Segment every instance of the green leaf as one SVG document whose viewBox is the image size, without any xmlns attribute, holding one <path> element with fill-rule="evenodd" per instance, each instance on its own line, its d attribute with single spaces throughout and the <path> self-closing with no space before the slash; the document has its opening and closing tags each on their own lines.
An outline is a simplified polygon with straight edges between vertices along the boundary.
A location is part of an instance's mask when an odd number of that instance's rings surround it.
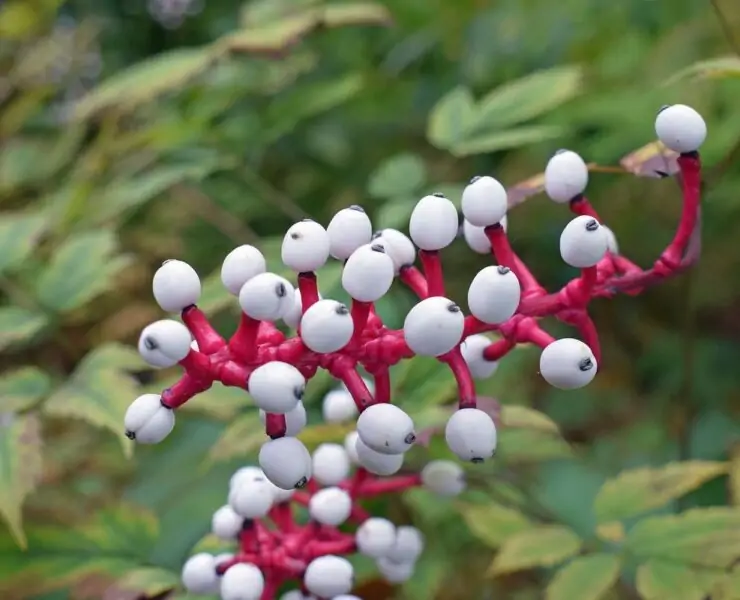
<svg viewBox="0 0 740 600">
<path fill-rule="evenodd" d="M 681 514 L 647 518 L 637 523 L 628 533 L 624 547 L 635 556 L 642 558 L 653 558 L 696 566 L 723 569 L 732 567 L 740 554 L 740 508 L 714 507 L 702 509 L 692 509 Z"/>
<path fill-rule="evenodd" d="M 304 443 L 309 450 L 314 450 L 320 443 L 342 443 L 347 434 L 354 429 L 351 424 L 337 423 L 320 423 L 322 424 L 312 425 L 307 427 L 302 430 L 297 437 Z"/>
<path fill-rule="evenodd" d="M 125 256 L 116 256 L 117 239 L 112 231 L 103 229 L 79 234 L 69 239 L 57 249 L 51 261 L 41 274 L 37 282 L 36 289 L 37 296 L 43 305 L 58 312 L 66 312 L 80 307 L 108 289 L 115 275 L 123 268 L 129 264 L 129 258 Z"/>
<path fill-rule="evenodd" d="M 462 157 L 471 155 L 495 152 L 503 150 L 507 150 L 558 138 L 566 134 L 562 127 L 543 125 L 541 126 L 525 126 L 514 129 L 491 133 L 476 134 L 453 145 L 450 149 L 455 156 Z"/>
<path fill-rule="evenodd" d="M 517 405 L 502 405 L 500 418 L 502 426 L 513 428 L 522 428 L 531 429 L 553 434 L 560 435 L 559 426 L 546 415 L 540 412 L 525 406 Z"/>
<path fill-rule="evenodd" d="M 25 366 L 3 373 L 0 377 L 0 412 L 15 412 L 27 410 L 51 391 L 52 385 L 51 378 L 39 368 L 32 366 Z"/>
<path fill-rule="evenodd" d="M 490 548 L 498 548 L 509 539 L 518 534 L 536 527 L 529 519 L 516 509 L 500 505 L 494 502 L 488 502 L 484 504 L 475 504 L 459 503 L 457 507 L 472 534 Z"/>
<path fill-rule="evenodd" d="M 432 110 L 428 123 L 427 134 L 428 142 L 440 149 L 447 149 L 456 145 L 466 139 L 471 128 L 475 123 L 475 101 L 469 89 L 461 86 L 452 90 L 439 100 Z"/>
<path fill-rule="evenodd" d="M 45 413 L 53 416 L 78 419 L 112 432 L 118 437 L 125 455 L 130 457 L 134 447 L 124 434 L 123 421 L 127 408 L 139 394 L 135 379 L 125 372 L 126 365 L 116 360 L 120 347 L 112 345 L 98 348 L 90 353 L 83 359 L 67 382 L 55 391 L 44 404 L 43 409 Z"/>
<path fill-rule="evenodd" d="M 2 213 L 0 220 L 0 274 L 18 266 L 30 255 L 39 241 L 48 224 L 46 216 L 42 213 L 29 212 L 25 213 Z"/>
<path fill-rule="evenodd" d="M 581 549 L 582 541 L 577 534 L 567 527 L 556 525 L 547 525 L 523 531 L 508 538 L 502 545 L 489 570 L 490 574 L 496 575 L 538 567 L 551 567 L 575 555 Z"/>
<path fill-rule="evenodd" d="M 67 588 L 90 576 L 107 577 L 113 581 L 125 576 L 133 570 L 146 566 L 150 550 L 158 540 L 158 521 L 152 514 L 141 509 L 117 503 L 116 507 L 99 513 L 89 522 L 77 527 L 65 526 L 28 528 L 28 550 L 23 552 L 0 538 L 0 596 L 4 597 L 5 593 L 15 585 L 22 583 L 29 598 L 44 592 Z"/>
<path fill-rule="evenodd" d="M 403 228 L 408 224 L 410 216 L 418 199 L 419 198 L 409 196 L 389 199 L 380 206 L 375 213 L 373 220 L 373 225 L 378 229 L 390 228 L 395 229 Z"/>
<path fill-rule="evenodd" d="M 202 310 L 208 314 L 212 314 L 220 312 L 229 307 L 235 308 L 238 307 L 238 303 L 234 297 L 227 291 L 222 282 L 220 272 L 220 268 L 218 270 L 204 278 L 202 282 L 202 293 L 197 306 Z"/>
<path fill-rule="evenodd" d="M 231 420 L 247 408 L 254 408 L 246 389 L 225 386 L 217 382 L 209 389 L 184 405 L 178 410 L 197 413 L 221 420 Z M 174 378 L 170 383 L 158 383 L 155 393 L 159 393 L 174 383 L 178 379 Z"/>
<path fill-rule="evenodd" d="M 656 468 L 647 467 L 628 470 L 613 479 L 608 480 L 599 491 L 594 503 L 594 511 L 599 522 L 609 522 L 631 517 L 661 506 L 701 486 L 706 482 L 727 472 L 728 467 L 727 463 L 707 461 L 686 461 L 670 463 Z"/>
<path fill-rule="evenodd" d="M 106 593 L 112 597 L 117 593 L 123 596 L 126 594 L 136 594 L 138 598 L 141 596 L 152 597 L 160 595 L 179 586 L 180 584 L 180 575 L 165 569 L 154 567 L 143 567 L 132 570 L 119 580 L 112 586 L 106 590 Z"/>
<path fill-rule="evenodd" d="M 204 72 L 210 65 L 213 57 L 208 46 L 203 48 L 181 48 L 158 54 L 117 72 L 83 97 L 76 105 L 73 114 L 74 119 L 80 121 L 88 119 L 100 112 L 111 108 L 130 110 L 163 94 L 177 90 L 190 80 Z"/>
<path fill-rule="evenodd" d="M 427 177 L 426 167 L 422 159 L 415 154 L 403 153 L 388 158 L 379 166 L 371 176 L 368 185 L 368 193 L 372 196 L 378 198 L 389 198 L 414 194 L 425 184 Z"/>
<path fill-rule="evenodd" d="M 564 439 L 558 435 L 536 429 L 502 428 L 499 432 L 497 456 L 501 460 L 511 462 L 537 462 L 562 458 L 568 458 L 572 456 L 572 449 Z"/>
<path fill-rule="evenodd" d="M 546 589 L 546 600 L 601 600 L 618 580 L 621 565 L 618 557 L 610 554 L 598 553 L 576 558 L 557 572 Z"/>
<path fill-rule="evenodd" d="M 717 79 L 740 78 L 740 57 L 732 55 L 697 62 L 682 70 L 670 77 L 665 83 L 665 85 L 671 85 L 689 80 L 704 79 Z"/>
<path fill-rule="evenodd" d="M 12 345 L 26 343 L 48 324 L 48 320 L 45 315 L 14 306 L 8 307 L 0 307 L 0 350 L 4 350 Z"/>
<path fill-rule="evenodd" d="M 41 428 L 37 414 L 15 415 L 8 413 L 4 415 L 5 422 L 0 423 L 0 514 L 9 526 L 12 535 L 18 545 L 25 549 L 27 545 L 27 540 L 22 527 L 22 505 L 28 494 L 34 490 L 42 475 Z"/>
<path fill-rule="evenodd" d="M 252 410 L 232 420 L 209 452 L 208 460 L 214 462 L 224 461 L 246 456 L 258 448 L 266 439 L 264 427 L 260 421 L 258 411 Z"/>
<path fill-rule="evenodd" d="M 495 89 L 479 101 L 476 111 L 475 131 L 487 131 L 504 129 L 541 116 L 574 97 L 581 91 L 583 74 L 579 66 L 562 66 L 551 69 L 536 72 Z"/>
<path fill-rule="evenodd" d="M 637 571 L 636 578 L 636 585 L 641 597 L 645 600 L 703 600 L 709 597 L 714 588 L 726 576 L 722 573 L 712 570 L 695 569 L 688 565 L 674 562 L 653 559 L 640 566 Z"/>
</svg>

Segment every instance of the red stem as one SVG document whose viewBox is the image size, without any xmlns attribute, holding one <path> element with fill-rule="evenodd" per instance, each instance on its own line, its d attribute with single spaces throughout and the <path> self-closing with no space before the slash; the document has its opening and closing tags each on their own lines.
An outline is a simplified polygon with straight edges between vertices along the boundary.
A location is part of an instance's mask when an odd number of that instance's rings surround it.
<svg viewBox="0 0 740 600">
<path fill-rule="evenodd" d="M 300 292 L 301 298 L 302 312 L 304 313 L 314 304 L 319 301 L 319 294 L 318 290 L 317 277 L 315 273 L 310 272 L 306 273 L 300 273 L 298 276 L 298 287 Z"/>
<path fill-rule="evenodd" d="M 266 413 L 265 422 L 265 432 L 271 439 L 275 439 L 283 437 L 286 435 L 287 427 L 286 418 L 284 414 L 280 414 Z"/>
<path fill-rule="evenodd" d="M 493 255 L 499 265 L 506 266 L 512 271 L 519 281 L 523 294 L 524 299 L 531 295 L 545 294 L 544 290 L 523 262 L 514 252 L 510 245 L 506 232 L 500 223 L 485 228 L 484 232 L 490 241 Z"/>
<path fill-rule="evenodd" d="M 445 296 L 445 285 L 441 259 L 439 251 L 427 251 L 421 250 L 419 253 L 427 283 L 428 292 L 426 297 Z"/>
<path fill-rule="evenodd" d="M 438 359 L 448 365 L 454 376 L 458 387 L 459 403 L 458 405 L 460 409 L 467 408 L 475 408 L 477 404 L 475 387 L 473 379 L 468 366 L 464 359 L 459 346 Z"/>
<path fill-rule="evenodd" d="M 425 299 L 428 295 L 428 289 L 427 282 L 423 274 L 414 266 L 403 266 L 399 272 L 399 279 L 417 295 L 421 299 Z"/>
<path fill-rule="evenodd" d="M 355 364 L 351 361 L 343 360 L 336 360 L 333 365 L 329 365 L 329 372 L 335 377 L 343 382 L 352 396 L 358 410 L 360 412 L 374 403 L 374 399 L 363 379 L 355 368 Z"/>
<path fill-rule="evenodd" d="M 483 356 L 485 360 L 492 361 L 498 361 L 516 347 L 516 343 L 506 338 L 502 338 L 492 343 L 483 350 Z"/>
<path fill-rule="evenodd" d="M 701 192 L 701 163 L 698 153 L 680 155 L 677 160 L 682 177 L 683 201 L 683 207 L 680 221 L 675 236 L 671 243 L 661 256 L 658 262 L 663 264 L 670 269 L 676 269 L 680 264 L 698 221 Z"/>
<path fill-rule="evenodd" d="M 229 350 L 234 358 L 246 363 L 253 361 L 257 347 L 257 339 L 261 326 L 261 322 L 250 317 L 242 312 L 237 330 L 229 341 L 228 346 Z"/>
<path fill-rule="evenodd" d="M 374 386 L 375 402 L 380 402 L 387 403 L 391 401 L 391 382 L 389 369 L 386 368 L 374 373 Z"/>
<path fill-rule="evenodd" d="M 418 474 L 405 475 L 373 480 L 364 483 L 358 491 L 358 496 L 362 498 L 371 498 L 384 494 L 401 492 L 414 487 L 421 485 L 421 476 Z"/>
<path fill-rule="evenodd" d="M 195 379 L 186 372 L 181 378 L 170 387 L 163 391 L 161 395 L 161 402 L 172 409 L 178 408 L 198 394 L 207 390 L 210 384 L 206 386 L 202 381 Z"/>
<path fill-rule="evenodd" d="M 205 315 L 197 306 L 193 305 L 183 310 L 181 316 L 183 322 L 189 330 L 198 345 L 199 351 L 207 355 L 213 354 L 225 346 L 226 342 L 212 326 Z"/>
<path fill-rule="evenodd" d="M 373 306 L 372 303 L 364 302 L 353 299 L 351 305 L 351 314 L 353 322 L 354 331 L 352 340 L 356 342 L 360 340 L 364 331 Z"/>
</svg>

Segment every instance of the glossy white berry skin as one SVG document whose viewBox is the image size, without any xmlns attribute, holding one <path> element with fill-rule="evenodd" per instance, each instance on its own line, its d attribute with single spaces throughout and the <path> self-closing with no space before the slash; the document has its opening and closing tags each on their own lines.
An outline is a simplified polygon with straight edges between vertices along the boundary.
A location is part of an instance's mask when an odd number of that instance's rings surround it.
<svg viewBox="0 0 740 600">
<path fill-rule="evenodd" d="M 506 215 L 508 208 L 508 198 L 506 190 L 502 184 L 494 178 L 489 176 L 474 177 L 462 192 L 461 207 L 465 220 L 477 227 L 486 227 L 500 222 Z"/>
<path fill-rule="evenodd" d="M 313 351 L 321 354 L 330 353 L 338 351 L 348 344 L 354 332 L 354 326 L 349 309 L 343 304 L 337 301 L 327 299 L 316 302 L 304 313 L 300 323 L 300 336 L 306 346 Z"/>
<path fill-rule="evenodd" d="M 190 557 L 185 563 L 181 572 L 181 580 L 185 588 L 190 592 L 194 594 L 209 594 L 217 592 L 219 588 L 219 579 L 215 569 L 216 565 L 215 558 L 213 555 L 205 553 L 199 553 Z"/>
<path fill-rule="evenodd" d="M 136 399 L 129 407 L 125 413 L 124 422 L 125 431 L 128 438 L 142 444 L 157 444 L 166 438 L 174 428 L 175 420 L 174 411 L 161 405 L 161 397 L 157 394 L 144 394 Z"/>
<path fill-rule="evenodd" d="M 262 445 L 259 454 L 259 463 L 266 477 L 276 486 L 281 489 L 286 490 L 303 487 L 311 477 L 312 471 L 312 464 L 311 455 L 303 444 L 295 437 L 284 437 L 269 441 Z"/>
<path fill-rule="evenodd" d="M 304 273 L 316 271 L 327 262 L 330 251 L 330 239 L 326 229 L 313 220 L 307 219 L 294 224 L 288 229 L 283 240 L 281 251 L 282 262 L 289 268 L 297 273 Z"/>
<path fill-rule="evenodd" d="M 493 375 L 498 367 L 498 361 L 490 361 L 484 358 L 484 350 L 492 344 L 491 340 L 483 334 L 477 334 L 465 338 L 461 345 L 461 353 L 474 379 L 479 380 L 487 379 Z"/>
<path fill-rule="evenodd" d="M 374 517 L 366 520 L 359 526 L 355 534 L 355 539 L 358 551 L 364 555 L 373 558 L 379 558 L 387 555 L 394 547 L 396 540 L 396 526 L 387 519 Z"/>
<path fill-rule="evenodd" d="M 393 546 L 387 554 L 387 558 L 396 563 L 412 563 L 416 561 L 423 551 L 424 545 L 424 539 L 421 533 L 417 528 L 410 526 L 401 526 L 396 529 L 396 536 Z"/>
<path fill-rule="evenodd" d="M 404 267 L 409 266 L 414 264 L 416 257 L 416 248 L 410 238 L 401 232 L 395 229 L 383 229 L 373 235 L 372 244 L 381 244 L 393 261 L 396 274 Z"/>
<path fill-rule="evenodd" d="M 606 254 L 608 247 L 608 235 L 598 221 L 589 216 L 581 215 L 570 221 L 563 231 L 560 238 L 560 251 L 562 259 L 570 266 L 578 268 L 586 268 L 595 266 Z"/>
<path fill-rule="evenodd" d="M 341 210 L 334 215 L 327 228 L 330 245 L 330 255 L 337 260 L 345 260 L 361 246 L 370 242 L 373 233 L 371 221 L 361 206 L 352 206 Z"/>
<path fill-rule="evenodd" d="M 320 490 L 311 496 L 308 507 L 310 517 L 315 521 L 322 524 L 336 527 L 342 524 L 349 518 L 352 508 L 352 500 L 348 493 L 337 487 L 328 487 Z"/>
<path fill-rule="evenodd" d="M 306 380 L 297 368 L 290 364 L 279 361 L 270 361 L 258 367 L 252 372 L 247 381 L 247 389 L 258 407 L 267 412 L 279 414 L 285 414 L 295 409 L 304 396 L 306 384 Z"/>
<path fill-rule="evenodd" d="M 502 266 L 488 266 L 481 270 L 473 279 L 468 290 L 468 304 L 470 312 L 482 322 L 490 324 L 499 324 L 505 322 L 515 314 L 521 299 L 521 288 L 519 280 L 511 270 Z"/>
<path fill-rule="evenodd" d="M 350 256 L 344 266 L 341 282 L 344 289 L 352 298 L 361 302 L 375 302 L 384 296 L 390 289 L 395 276 L 394 262 L 386 252 L 385 247 L 381 244 L 370 243 L 359 247 Z"/>
<path fill-rule="evenodd" d="M 470 249 L 479 254 L 489 254 L 492 250 L 490 242 L 485 232 L 485 227 L 478 227 L 465 220 L 463 221 L 463 236 Z M 506 215 L 500 222 L 505 232 L 507 231 L 508 221 Z"/>
<path fill-rule="evenodd" d="M 238 296 L 243 285 L 252 278 L 258 275 L 266 272 L 266 260 L 260 250 L 253 246 L 249 245 L 243 245 L 234 249 L 227 255 L 222 264 L 221 271 L 221 280 L 225 288 L 234 296 Z"/>
<path fill-rule="evenodd" d="M 416 440 L 416 435 L 413 420 L 401 409 L 397 406 L 389 403 L 379 403 L 370 406 L 361 413 L 357 421 L 357 431 L 362 442 L 371 449 L 382 454 L 397 455 L 409 450 Z"/>
<path fill-rule="evenodd" d="M 296 329 L 299 327 L 303 312 L 302 299 L 300 289 L 295 289 L 293 306 L 283 314 L 282 318 L 286 325 L 291 328 Z M 323 295 L 319 294 L 319 300 L 323 299 Z"/>
<path fill-rule="evenodd" d="M 295 437 L 303 430 L 307 423 L 307 413 L 305 407 L 302 402 L 298 402 L 295 408 L 285 413 L 286 423 L 286 436 Z M 262 425 L 265 425 L 266 421 L 266 412 L 262 409 L 260 409 L 259 414 Z"/>
<path fill-rule="evenodd" d="M 351 463 L 358 466 L 360 462 L 356 447 L 357 445 L 357 441 L 359 438 L 359 434 L 355 431 L 350 431 L 345 437 L 343 445 L 350 459 Z"/>
<path fill-rule="evenodd" d="M 464 472 L 462 468 L 457 464 L 453 462 L 444 460 L 436 460 L 427 464 L 421 471 L 421 478 L 422 484 L 425 488 L 433 493 L 443 497 L 453 497 L 457 496 L 465 490 L 466 484 Z"/>
<path fill-rule="evenodd" d="M 454 412 L 447 422 L 445 429 L 445 437 L 448 447 L 460 460 L 470 462 L 479 463 L 493 456 L 497 443 L 497 433 L 494 421 L 488 414 L 481 410 L 474 408 L 463 408 Z"/>
<path fill-rule="evenodd" d="M 404 458 L 404 454 L 392 455 L 380 453 L 367 446 L 358 435 L 355 439 L 355 448 L 358 464 L 371 473 L 381 476 L 389 476 L 398 472 L 402 467 Z"/>
<path fill-rule="evenodd" d="M 257 566 L 247 563 L 237 563 L 229 568 L 221 578 L 220 593 L 222 600 L 259 600 L 263 594 L 265 583 L 263 574 Z"/>
<path fill-rule="evenodd" d="M 170 320 L 160 320 L 149 325 L 141 332 L 138 342 L 138 352 L 148 365 L 157 368 L 166 368 L 174 366 L 188 355 L 191 349 L 192 337 L 187 327 L 178 321 Z"/>
<path fill-rule="evenodd" d="M 448 246 L 456 239 L 459 226 L 459 219 L 457 210 L 452 202 L 442 195 L 430 195 L 422 198 L 416 205 L 411 215 L 409 223 L 409 230 L 410 236 L 416 246 L 425 251 L 438 251 Z"/>
<path fill-rule="evenodd" d="M 354 572 L 351 563 L 342 557 L 331 555 L 326 555 L 314 559 L 307 567 L 304 576 L 304 584 L 311 593 L 323 598 L 333 598 L 338 595 L 349 593 L 354 585 Z"/>
<path fill-rule="evenodd" d="M 236 486 L 240 485 L 244 482 L 255 480 L 262 480 L 266 479 L 262 469 L 256 466 L 250 466 L 241 467 L 232 475 L 229 481 L 229 491 L 233 490 Z"/>
<path fill-rule="evenodd" d="M 340 388 L 328 392 L 324 398 L 322 404 L 322 412 L 324 421 L 332 423 L 343 423 L 354 419 L 358 416 L 358 411 L 355 403 L 350 393 L 345 388 Z"/>
<path fill-rule="evenodd" d="M 237 538 L 242 528 L 244 518 L 235 512 L 233 508 L 229 505 L 225 505 L 220 508 L 214 513 L 211 523 L 211 530 L 214 535 L 220 539 L 227 541 L 232 541 Z"/>
<path fill-rule="evenodd" d="M 153 294 L 156 302 L 165 312 L 176 313 L 190 306 L 196 304 L 201 294 L 201 283 L 197 272 L 187 263 L 177 260 L 169 260 L 164 262 L 154 274 L 152 284 Z"/>
<path fill-rule="evenodd" d="M 279 600 L 314 600 L 308 596 L 304 596 L 304 594 L 299 590 L 291 590 L 281 595 Z"/>
<path fill-rule="evenodd" d="M 583 159 L 577 153 L 567 150 L 560 150 L 550 159 L 545 170 L 545 191 L 552 200 L 558 203 L 566 203 L 583 193 L 588 183 L 588 167 Z"/>
<path fill-rule="evenodd" d="M 350 456 L 342 445 L 333 443 L 321 443 L 312 454 L 312 470 L 314 479 L 323 486 L 336 486 L 349 476 L 351 466 Z"/>
<path fill-rule="evenodd" d="M 250 481 L 245 481 L 231 489 L 228 498 L 229 505 L 236 514 L 246 519 L 256 519 L 264 517 L 269 511 L 273 504 L 274 497 L 272 489 L 267 480 L 254 479 Z"/>
<path fill-rule="evenodd" d="M 662 108 L 657 115 L 655 123 L 655 131 L 660 141 L 668 148 L 681 154 L 697 151 L 706 139 L 707 129 L 705 121 L 697 111 L 687 105 L 677 104 Z"/>
<path fill-rule="evenodd" d="M 295 290 L 289 281 L 273 273 L 261 273 L 248 280 L 242 287 L 239 293 L 239 303 L 243 312 L 253 320 L 275 321 L 282 318 L 294 307 L 295 297 Z"/>
<path fill-rule="evenodd" d="M 583 387 L 590 383 L 595 376 L 598 368 L 597 362 L 589 346 L 581 341 L 573 338 L 563 338 L 553 342 L 544 349 L 540 357 L 540 373 L 547 382 L 554 387 L 565 390 L 576 389 Z"/>
<path fill-rule="evenodd" d="M 448 352 L 457 346 L 461 340 L 464 329 L 464 316 L 460 307 L 450 300 L 443 297 L 432 297 L 421 301 L 410 310 L 406 317 L 403 327 L 405 341 L 414 353 L 421 356 L 440 356 Z"/>
<path fill-rule="evenodd" d="M 395 562 L 386 557 L 382 557 L 376 560 L 376 565 L 382 577 L 390 584 L 399 584 L 408 581 L 414 574 L 415 562 Z"/>
</svg>

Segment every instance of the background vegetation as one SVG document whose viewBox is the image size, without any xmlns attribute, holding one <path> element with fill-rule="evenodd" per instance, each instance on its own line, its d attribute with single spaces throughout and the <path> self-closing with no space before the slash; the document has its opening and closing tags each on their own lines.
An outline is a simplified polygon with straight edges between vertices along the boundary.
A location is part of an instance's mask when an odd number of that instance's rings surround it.
<svg viewBox="0 0 740 600">
<path fill-rule="evenodd" d="M 224 255 L 238 243 L 260 244 L 277 270 L 281 231 L 307 214 L 326 223 L 334 211 L 354 202 L 367 207 L 377 225 L 403 227 L 415 200 L 426 191 L 445 191 L 454 199 L 472 173 L 494 173 L 510 187 L 539 173 L 554 149 L 572 148 L 603 168 L 594 173 L 589 195 L 629 256 L 647 265 L 670 239 L 681 201 L 675 181 L 636 176 L 618 167 L 623 156 L 653 141 L 652 122 L 660 104 L 679 102 L 695 105 L 709 120 L 702 266 L 643 297 L 599 302 L 594 310 L 604 346 L 605 363 L 594 385 L 567 394 L 547 388 L 536 374 L 537 352 L 524 347 L 507 358 L 481 392 L 500 401 L 502 427 L 498 460 L 471 473 L 472 491 L 447 504 L 418 491 L 376 506 L 376 510 L 423 528 L 430 542 L 414 581 L 392 592 L 360 561 L 363 598 L 560 599 L 731 600 L 740 598 L 740 406 L 737 242 L 740 139 L 740 4 L 731 0 L 496 0 L 399 0 L 319 3 L 296 0 L 217 1 L 5 0 L 0 5 L 0 454 L 0 596 L 7 600 L 81 600 L 184 599 L 177 582 L 179 567 L 196 545 L 207 548 L 210 513 L 222 503 L 231 470 L 251 460 L 263 436 L 247 395 L 216 387 L 182 409 L 174 436 L 155 448 L 134 448 L 123 436 L 122 413 L 142 390 L 161 390 L 177 372 L 149 373 L 131 347 L 142 327 L 161 316 L 151 297 L 150 276 L 164 258 L 179 257 L 197 266 L 206 283 L 202 305 L 226 334 L 235 327 L 236 304 L 220 287 L 217 270 Z M 553 251 L 567 211 L 536 195 L 510 215 L 510 233 L 517 249 L 550 288 L 573 276 Z M 454 396 L 454 382 L 435 362 L 418 360 L 394 372 L 395 397 L 423 424 L 435 425 Z M 445 257 L 453 296 L 461 300 L 473 273 L 486 263 L 459 243 Z M 320 398 L 332 383 L 320 377 L 310 387 L 308 444 L 344 436 L 342 430 L 320 425 Z M 381 302 L 380 313 L 397 326 L 414 300 L 401 288 Z M 323 294 L 339 296 L 336 264 L 320 274 Z M 437 439 L 410 456 L 410 466 L 445 452 Z M 532 180 L 516 189 L 522 196 L 538 191 Z"/>
</svg>

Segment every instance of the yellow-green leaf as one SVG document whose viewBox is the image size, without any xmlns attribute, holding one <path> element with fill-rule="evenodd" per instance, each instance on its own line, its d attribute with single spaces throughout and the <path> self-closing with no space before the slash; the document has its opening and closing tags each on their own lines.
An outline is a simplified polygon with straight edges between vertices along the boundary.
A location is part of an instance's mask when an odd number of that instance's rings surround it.
<svg viewBox="0 0 740 600">
<path fill-rule="evenodd" d="M 50 392 L 52 383 L 50 376 L 37 367 L 27 366 L 3 373 L 0 377 L 0 412 L 14 412 L 27 410 Z"/>
<path fill-rule="evenodd" d="M 510 127 L 542 115 L 574 97 L 581 91 L 583 75 L 582 69 L 578 66 L 563 66 L 536 72 L 495 89 L 479 101 L 476 111 L 476 131 L 498 130 Z"/>
<path fill-rule="evenodd" d="M 466 138 L 471 127 L 474 123 L 475 117 L 475 102 L 470 90 L 464 87 L 456 87 L 439 100 L 432 110 L 428 123 L 427 136 L 430 143 L 440 149 L 448 149 Z"/>
<path fill-rule="evenodd" d="M 465 521 L 471 533 L 482 542 L 493 549 L 498 548 L 511 537 L 537 526 L 516 509 L 503 506 L 493 502 L 486 502 L 486 504 L 473 504 L 461 503 L 457 505 L 458 510 Z"/>
<path fill-rule="evenodd" d="M 610 554 L 600 553 L 576 558 L 557 572 L 546 589 L 545 600 L 601 600 L 618 579 L 621 565 L 618 557 Z"/>
<path fill-rule="evenodd" d="M 513 462 L 535 462 L 572 457 L 572 449 L 560 435 L 535 429 L 515 428 L 500 428 L 497 449 L 497 457 L 502 460 Z"/>
<path fill-rule="evenodd" d="M 538 411 L 522 405 L 502 405 L 500 419 L 503 427 L 532 429 L 560 435 L 560 431 L 558 425 L 546 415 Z"/>
<path fill-rule="evenodd" d="M 235 542 L 227 542 L 211 533 L 208 533 L 195 544 L 190 550 L 191 555 L 203 552 L 215 555 L 234 551 L 235 547 Z"/>
<path fill-rule="evenodd" d="M 342 443 L 347 434 L 355 428 L 351 424 L 335 423 L 320 423 L 322 424 L 308 426 L 301 431 L 297 437 L 311 450 L 323 442 Z"/>
<path fill-rule="evenodd" d="M 258 449 L 267 438 L 257 410 L 252 410 L 231 421 L 219 438 L 209 451 L 208 460 L 215 462 L 224 461 L 246 456 Z"/>
<path fill-rule="evenodd" d="M 190 412 L 195 412 L 218 419 L 227 420 L 232 419 L 246 408 L 254 406 L 246 390 L 239 388 L 223 386 L 219 383 L 215 383 L 210 389 L 187 402 L 180 410 Z M 159 393 L 168 385 L 159 385 L 155 393 Z"/>
<path fill-rule="evenodd" d="M 521 126 L 513 129 L 486 133 L 476 134 L 461 140 L 450 148 L 452 154 L 458 157 L 462 157 L 479 154 L 496 152 L 520 147 L 562 137 L 566 133 L 562 127 L 545 125 Z"/>
<path fill-rule="evenodd" d="M 727 472 L 728 463 L 707 461 L 673 462 L 660 467 L 647 467 L 628 470 L 604 483 L 594 502 L 594 509 L 597 519 L 601 522 L 619 520 L 640 514 L 663 505 L 699 487 L 706 482 Z"/>
<path fill-rule="evenodd" d="M 717 79 L 740 78 L 740 56 L 732 55 L 697 62 L 673 75 L 665 84 L 672 85 L 690 79 Z"/>
<path fill-rule="evenodd" d="M 0 307 L 0 351 L 16 344 L 26 343 L 38 333 L 48 322 L 47 317 L 40 313 L 31 311 L 15 306 Z"/>
<path fill-rule="evenodd" d="M 158 596 L 180 585 L 180 578 L 179 574 L 173 572 L 162 568 L 152 567 L 142 567 L 131 571 L 119 580 L 112 586 L 106 592 L 112 596 L 114 591 L 122 595 L 128 592 L 150 597 Z"/>
<path fill-rule="evenodd" d="M 107 290 L 116 274 L 130 262 L 127 256 L 116 256 L 117 241 L 114 232 L 104 229 L 80 234 L 69 239 L 57 249 L 51 261 L 43 271 L 37 281 L 36 291 L 37 296 L 44 306 L 59 312 L 65 312 L 81 307 L 101 293 Z"/>
<path fill-rule="evenodd" d="M 20 415 L 5 412 L 0 423 L 0 514 L 7 524 L 16 542 L 24 549 L 27 545 L 27 540 L 22 527 L 22 505 L 27 495 L 34 490 L 42 475 L 41 429 L 39 420 L 36 414 Z"/>
<path fill-rule="evenodd" d="M 740 444 L 736 444 L 732 450 L 729 474 L 729 489 L 731 501 L 733 505 L 740 507 Z"/>
<path fill-rule="evenodd" d="M 644 600 L 705 600 L 713 589 L 725 576 L 722 572 L 708 569 L 694 569 L 690 565 L 653 559 L 638 567 L 636 578 L 637 589 Z"/>
<path fill-rule="evenodd" d="M 490 567 L 489 574 L 496 575 L 538 567 L 551 567 L 565 560 L 578 553 L 582 545 L 582 541 L 577 534 L 567 527 L 556 525 L 549 525 L 527 530 L 511 536 L 505 541 Z"/>
<path fill-rule="evenodd" d="M 202 284 L 202 293 L 198 304 L 199 308 L 208 314 L 216 313 L 230 307 L 235 309 L 238 308 L 238 303 L 234 297 L 226 289 L 223 285 L 220 274 L 220 268 L 218 270 L 204 278 Z"/>
<path fill-rule="evenodd" d="M 724 569 L 734 565 L 740 553 L 740 509 L 728 507 L 716 507 L 701 509 L 692 509 L 681 514 L 647 518 L 640 521 L 628 532 L 625 546 L 635 557 L 652 558 L 713 568 Z"/>
<path fill-rule="evenodd" d="M 48 223 L 45 215 L 38 213 L 1 213 L 0 218 L 0 274 L 21 264 L 31 253 L 40 239 Z"/>
<path fill-rule="evenodd" d="M 392 19 L 391 15 L 387 8 L 382 4 L 377 2 L 349 2 L 345 3 L 331 3 L 321 8 L 324 23 L 330 27 L 335 27 L 355 25 L 387 25 L 391 23 Z"/>
<path fill-rule="evenodd" d="M 403 153 L 391 157 L 382 162 L 371 176 L 368 185 L 368 193 L 372 196 L 378 198 L 390 198 L 408 195 L 417 192 L 426 181 L 427 175 L 425 163 L 419 156 L 409 153 Z"/>
</svg>

